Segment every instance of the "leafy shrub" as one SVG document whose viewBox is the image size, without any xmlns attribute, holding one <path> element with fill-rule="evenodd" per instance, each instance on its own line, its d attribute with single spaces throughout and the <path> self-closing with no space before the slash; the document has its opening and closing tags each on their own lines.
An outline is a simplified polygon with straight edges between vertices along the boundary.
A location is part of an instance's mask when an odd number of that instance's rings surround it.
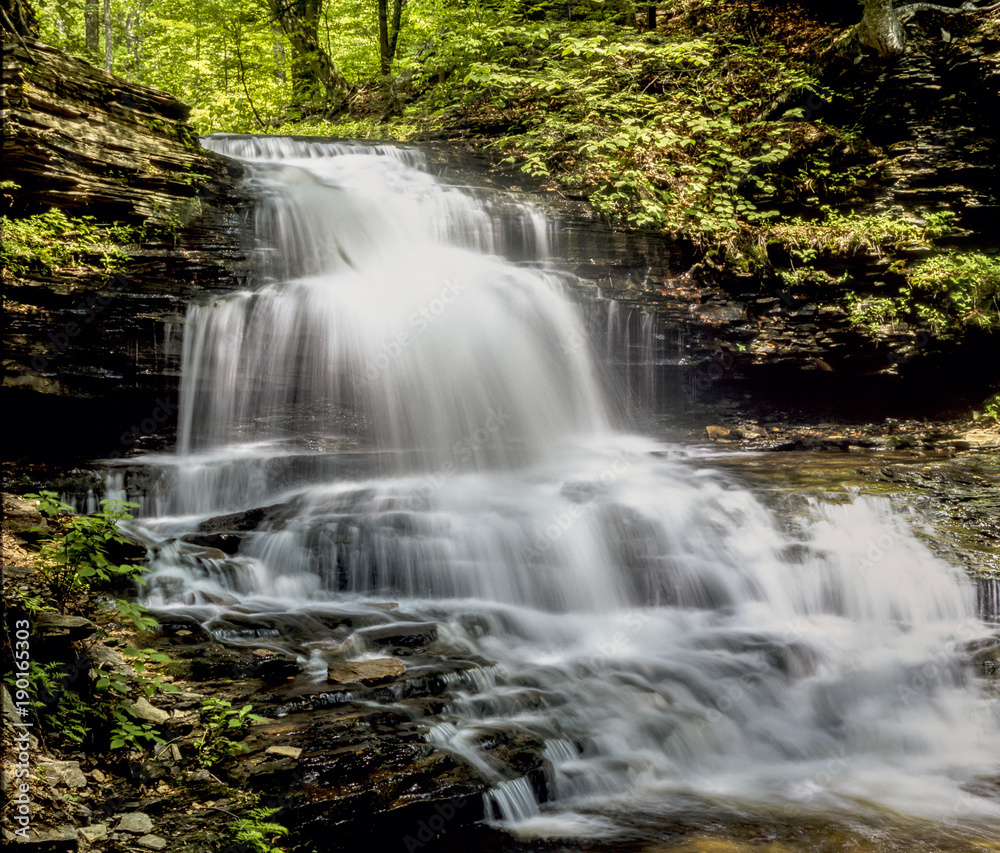
<svg viewBox="0 0 1000 853">
<path fill-rule="evenodd" d="M 143 567 L 129 564 L 119 565 L 109 558 L 108 549 L 113 543 L 123 544 L 128 541 L 118 532 L 118 522 L 131 518 L 129 510 L 138 505 L 122 501 L 106 500 L 101 502 L 101 511 L 88 515 L 77 515 L 72 507 L 62 502 L 54 492 L 44 491 L 25 495 L 28 500 L 37 500 L 39 510 L 50 518 L 55 531 L 40 540 L 39 569 L 43 583 L 54 602 L 65 611 L 73 598 L 89 591 L 92 584 L 99 582 L 109 583 L 113 580 L 133 580 L 141 582 Z M 128 612 L 142 620 L 133 608 Z M 138 627 L 149 627 L 144 623 Z"/>
<path fill-rule="evenodd" d="M 1000 328 L 1000 257 L 977 252 L 962 252 L 952 251 L 924 259 L 914 266 L 908 276 L 909 286 L 907 295 L 918 311 L 942 335 L 959 336 L 970 327 L 993 329 Z"/>
<path fill-rule="evenodd" d="M 98 227 L 93 216 L 69 217 L 56 207 L 47 212 L 20 219 L 0 217 L 2 232 L 2 249 L 0 253 L 4 268 L 12 275 L 22 277 L 31 274 L 50 274 L 64 268 L 87 266 L 109 275 L 121 270 L 128 259 L 127 245 L 143 238 L 142 230 L 119 224 Z"/>
<path fill-rule="evenodd" d="M 245 735 L 252 722 L 261 722 L 264 718 L 252 713 L 252 705 L 247 704 L 238 709 L 234 708 L 231 702 L 215 698 L 206 700 L 203 704 L 203 729 L 200 736 L 193 740 L 197 763 L 206 768 L 212 767 L 224 759 L 247 749 L 238 739 Z"/>
</svg>

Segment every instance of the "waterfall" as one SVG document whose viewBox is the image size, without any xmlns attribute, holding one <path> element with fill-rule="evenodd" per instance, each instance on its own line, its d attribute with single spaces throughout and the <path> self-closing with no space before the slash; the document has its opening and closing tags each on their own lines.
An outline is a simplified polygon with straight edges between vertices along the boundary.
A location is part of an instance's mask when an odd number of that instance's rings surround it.
<svg viewBox="0 0 1000 853">
<path fill-rule="evenodd" d="M 982 634 L 974 585 L 932 553 L 884 500 L 803 501 L 794 519 L 782 517 L 696 452 L 630 432 L 620 422 L 607 342 L 627 331 L 636 348 L 621 355 L 634 398 L 650 394 L 656 367 L 641 354 L 656 336 L 649 316 L 600 303 L 558 260 L 558 231 L 537 206 L 442 175 L 426 155 L 403 147 L 214 136 L 208 146 L 247 162 L 259 201 L 255 232 L 258 274 L 253 287 L 194 303 L 186 316 L 178 452 L 146 460 L 162 469 L 163 492 L 143 525 L 157 550 L 146 602 L 155 608 L 188 610 L 212 625 L 226 620 L 226 597 L 275 624 L 293 615 L 354 608 L 396 625 L 433 624 L 440 643 L 491 663 L 465 673 L 427 737 L 496 777 L 484 807 L 488 817 L 508 827 L 604 827 L 637 808 L 653 813 L 684 797 L 802 812 L 902 813 L 947 823 L 1000 820 L 1000 806 L 975 784 L 996 774 L 1000 740 L 997 709 L 971 676 L 964 647 Z M 547 804 L 533 782 L 498 771 L 483 757 L 480 734 L 486 726 L 518 727 L 543 741 Z M 257 522 L 231 558 L 193 556 L 177 541 L 207 517 L 259 507 Z M 360 654 L 369 648 L 362 630 L 350 641 Z"/>
</svg>

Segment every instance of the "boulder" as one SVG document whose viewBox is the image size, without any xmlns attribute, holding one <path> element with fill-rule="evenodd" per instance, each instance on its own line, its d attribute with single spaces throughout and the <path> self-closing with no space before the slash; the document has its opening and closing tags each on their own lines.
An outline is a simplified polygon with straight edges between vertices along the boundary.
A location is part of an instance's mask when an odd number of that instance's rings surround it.
<svg viewBox="0 0 1000 853">
<path fill-rule="evenodd" d="M 54 612 L 43 611 L 36 614 L 34 626 L 34 632 L 37 637 L 44 639 L 64 639 L 68 641 L 73 641 L 87 638 L 97 632 L 97 626 L 86 617 L 59 614 Z"/>
<path fill-rule="evenodd" d="M 74 789 L 87 787 L 87 780 L 77 761 L 46 761 L 38 763 L 38 769 L 43 772 L 46 780 L 54 786 L 62 786 Z"/>
<path fill-rule="evenodd" d="M 148 835 L 153 829 L 153 824 L 148 815 L 142 812 L 133 812 L 121 815 L 117 824 L 115 830 L 119 832 L 125 832 L 138 835 Z"/>
<path fill-rule="evenodd" d="M 153 724 L 160 725 L 172 718 L 170 713 L 154 706 L 144 697 L 140 697 L 130 706 L 133 713 L 138 719 Z"/>
<path fill-rule="evenodd" d="M 381 658 L 372 660 L 354 661 L 335 661 L 328 666 L 327 681 L 335 684 L 350 683 L 360 683 L 366 685 L 373 685 L 385 683 L 393 680 L 406 673 L 406 668 L 404 664 L 392 658 Z"/>
</svg>

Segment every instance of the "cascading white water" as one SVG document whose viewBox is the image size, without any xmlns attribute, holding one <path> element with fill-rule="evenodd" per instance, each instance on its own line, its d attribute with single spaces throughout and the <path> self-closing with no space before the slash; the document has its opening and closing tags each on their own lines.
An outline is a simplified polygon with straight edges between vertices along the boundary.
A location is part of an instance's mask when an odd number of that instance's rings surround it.
<svg viewBox="0 0 1000 853">
<path fill-rule="evenodd" d="M 219 597 L 237 591 L 243 609 L 273 615 L 332 605 L 366 607 L 378 597 L 404 603 L 409 618 L 436 622 L 449 643 L 499 664 L 457 693 L 431 738 L 477 764 L 476 732 L 484 725 L 516 725 L 545 738 L 551 803 L 540 808 L 526 780 L 497 778 L 487 814 L 535 832 L 600 834 L 628 809 L 655 811 L 680 796 L 804 811 L 897 811 L 957 824 L 1000 820 L 1000 803 L 970 792 L 973 781 L 996 774 L 1000 740 L 997 712 L 962 668 L 961 644 L 980 635 L 973 587 L 929 552 L 885 503 L 868 498 L 810 505 L 791 530 L 746 491 L 681 450 L 614 429 L 580 309 L 567 295 L 574 282 L 550 257 L 550 225 L 536 208 L 439 181 L 417 152 L 400 148 L 252 138 L 213 138 L 209 146 L 249 162 L 263 199 L 257 227 L 261 281 L 256 288 L 192 306 L 186 321 L 179 454 L 150 460 L 170 470 L 170 496 L 146 524 L 161 538 L 191 530 L 198 517 L 256 506 L 283 505 L 264 531 L 244 540 L 234 566 L 195 566 L 160 547 L 148 603 L 158 607 L 192 607 L 209 621 L 219 616 Z"/>
</svg>

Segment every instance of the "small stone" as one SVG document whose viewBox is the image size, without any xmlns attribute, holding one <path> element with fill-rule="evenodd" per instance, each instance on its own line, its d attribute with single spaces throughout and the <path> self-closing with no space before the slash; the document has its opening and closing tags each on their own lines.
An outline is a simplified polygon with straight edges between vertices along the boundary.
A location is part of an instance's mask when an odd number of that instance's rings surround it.
<svg viewBox="0 0 1000 853">
<path fill-rule="evenodd" d="M 160 837 L 151 834 L 147 834 L 139 838 L 137 842 L 139 846 L 153 850 L 161 850 L 165 849 L 167 845 L 167 841 Z"/>
<path fill-rule="evenodd" d="M 149 816 L 141 812 L 134 812 L 121 815 L 120 819 L 115 829 L 120 832 L 126 832 L 134 834 L 145 835 L 151 832 L 153 828 L 153 824 Z"/>
<path fill-rule="evenodd" d="M 72 641 L 86 638 L 97 632 L 97 627 L 91 620 L 78 616 L 64 615 L 52 612 L 42 611 L 36 615 L 34 628 L 36 635 L 42 638 L 55 638 L 59 637 Z"/>
<path fill-rule="evenodd" d="M 85 839 L 89 843 L 105 839 L 108 835 L 108 828 L 106 824 L 95 824 L 95 825 L 80 827 L 78 830 L 79 835 Z"/>
<path fill-rule="evenodd" d="M 28 851 L 38 851 L 38 853 L 76 853 L 80 848 L 76 829 L 71 826 L 65 826 L 54 829 L 31 833 L 27 838 L 17 843 L 17 849 Z"/>
<path fill-rule="evenodd" d="M 39 763 L 38 768 L 44 775 L 45 780 L 54 786 L 63 786 L 75 789 L 86 787 L 87 780 L 77 761 L 50 761 Z"/>
<path fill-rule="evenodd" d="M 8 725 L 12 725 L 21 722 L 21 718 L 10 694 L 5 686 L 1 686 L 0 691 L 2 694 L 2 712 L 4 721 Z"/>
<path fill-rule="evenodd" d="M 362 661 L 335 661 L 328 666 L 328 682 L 337 684 L 344 683 L 359 683 L 367 685 L 372 685 L 390 681 L 406 673 L 406 667 L 400 661 L 390 658 Z"/>
<path fill-rule="evenodd" d="M 135 669 L 124 659 L 120 653 L 105 644 L 96 643 L 87 649 L 86 654 L 95 669 L 101 669 L 117 675 L 135 676 Z M 97 677 L 96 673 L 92 672 L 92 677 Z"/>
<path fill-rule="evenodd" d="M 98 769 L 94 769 L 90 774 L 92 779 L 99 784 L 103 783 L 107 780 L 107 776 L 102 771 Z"/>
<path fill-rule="evenodd" d="M 154 706 L 144 697 L 139 697 L 131 706 L 132 711 L 138 719 L 151 723 L 159 725 L 170 719 L 170 713 Z"/>
<path fill-rule="evenodd" d="M 172 759 L 176 762 L 180 762 L 182 757 L 180 750 L 177 744 L 170 744 L 170 751 Z"/>
<path fill-rule="evenodd" d="M 289 746 L 271 746 L 266 749 L 265 752 L 267 754 L 294 759 L 298 759 L 301 755 L 303 751 L 302 748 L 291 747 Z"/>
<path fill-rule="evenodd" d="M 732 430 L 728 428 L 716 425 L 710 425 L 705 427 L 705 430 L 710 439 L 715 440 L 732 438 L 734 434 Z"/>
</svg>

